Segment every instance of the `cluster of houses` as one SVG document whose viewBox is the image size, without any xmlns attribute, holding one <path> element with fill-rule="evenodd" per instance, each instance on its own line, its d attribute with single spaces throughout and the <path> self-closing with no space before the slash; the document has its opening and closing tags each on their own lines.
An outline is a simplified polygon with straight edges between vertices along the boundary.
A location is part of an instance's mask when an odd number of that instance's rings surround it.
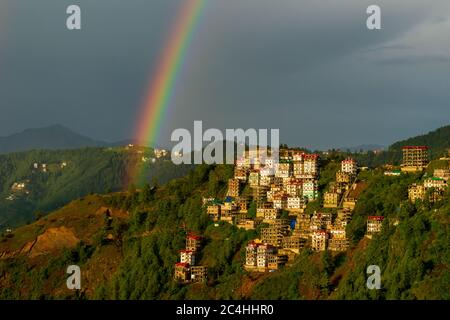
<svg viewBox="0 0 450 320">
<path fill-rule="evenodd" d="M 446 168 L 435 169 L 432 177 L 426 178 L 423 182 L 410 185 L 408 189 L 408 197 L 410 201 L 414 203 L 418 200 L 424 200 L 426 199 L 431 202 L 435 202 L 441 200 L 448 186 L 448 181 L 450 178 L 450 165 Z M 403 152 L 403 162 L 401 167 L 401 171 L 408 172 L 422 171 L 428 166 L 428 146 L 406 146 L 402 148 Z"/>
<path fill-rule="evenodd" d="M 269 157 L 264 164 L 258 161 L 258 154 L 249 151 L 241 158 L 237 160 L 233 178 L 228 181 L 228 192 L 223 202 L 212 198 L 203 200 L 212 221 L 222 221 L 234 224 L 239 228 L 259 230 L 259 238 L 251 241 L 246 248 L 246 258 L 244 268 L 250 271 L 262 272 L 276 270 L 281 266 L 291 263 L 303 248 L 307 246 L 316 251 L 330 250 L 335 251 L 344 251 L 349 247 L 345 229 L 359 196 L 366 186 L 364 182 L 356 182 L 357 162 L 349 157 L 341 162 L 341 167 L 336 174 L 336 181 L 330 183 L 328 190 L 324 195 L 324 208 L 335 208 L 309 214 L 304 212 L 308 202 L 318 200 L 319 154 L 309 154 L 298 150 L 288 149 L 280 151 L 279 161 L 273 163 Z M 368 218 L 368 234 L 380 232 L 381 224 L 373 225 L 372 218 Z M 256 207 L 254 214 L 250 212 L 250 203 Z"/>
<path fill-rule="evenodd" d="M 366 182 L 357 179 L 358 165 L 354 159 L 348 157 L 342 161 L 333 181 L 329 183 L 323 195 L 322 209 L 309 213 L 305 211 L 307 204 L 318 199 L 319 155 L 306 153 L 295 149 L 280 150 L 278 161 L 274 161 L 269 157 L 262 160 L 258 151 L 248 151 L 236 161 L 233 178 L 229 179 L 226 197 L 222 201 L 215 198 L 204 198 L 203 203 L 210 218 L 219 226 L 218 221 L 226 222 L 247 230 L 258 230 L 258 237 L 249 242 L 245 249 L 246 256 L 244 266 L 246 270 L 253 272 L 271 272 L 291 263 L 303 248 L 308 247 L 315 251 L 329 250 L 337 253 L 348 250 L 349 243 L 346 232 L 346 227 L 352 217 L 352 213 L 361 194 L 367 186 Z M 445 169 L 435 169 L 433 177 L 425 179 L 422 184 L 414 184 L 409 189 L 409 197 L 411 201 L 424 198 L 426 194 L 431 194 L 434 200 L 439 198 L 447 187 L 447 183 L 450 178 L 450 168 Z M 403 148 L 403 163 L 400 170 L 388 170 L 383 174 L 395 176 L 409 172 L 421 171 L 427 166 L 428 148 L 423 146 Z M 193 261 L 183 257 L 176 267 L 176 278 L 185 282 L 192 281 L 192 271 Z M 366 222 L 366 237 L 370 239 L 376 234 L 381 232 L 385 217 L 377 215 L 369 215 Z M 192 254 L 188 249 L 179 254 L 188 256 Z"/>
<path fill-rule="evenodd" d="M 414 203 L 418 200 L 424 200 L 426 199 L 431 202 L 435 202 L 441 200 L 448 186 L 448 182 L 450 178 L 450 169 L 435 169 L 434 172 L 433 177 L 426 178 L 422 183 L 415 183 L 409 186 L 408 191 L 408 196 L 410 201 Z"/>
<path fill-rule="evenodd" d="M 30 179 L 21 181 L 14 182 L 10 189 L 10 193 L 5 199 L 9 201 L 13 201 L 23 196 L 30 194 L 29 188 L 27 188 L 30 183 Z M 32 163 L 31 167 L 31 171 L 36 173 L 37 172 L 47 173 L 48 172 L 52 172 L 56 170 L 61 170 L 68 166 L 67 162 L 63 161 L 64 162 L 51 164 L 43 163 Z"/>
<path fill-rule="evenodd" d="M 351 158 L 347 158 L 341 162 L 341 169 L 336 172 L 335 182 L 330 183 L 328 190 L 324 193 L 323 202 L 324 200 L 323 206 L 326 208 L 338 208 L 343 201 L 344 203 L 344 208 L 353 209 L 356 203 L 356 199 L 360 192 L 355 196 L 355 192 L 359 191 L 364 185 L 360 183 L 359 184 L 355 182 L 357 171 L 357 163 Z M 348 190 L 353 187 L 353 192 Z"/>
<path fill-rule="evenodd" d="M 31 192 L 27 189 L 27 185 L 29 184 L 29 180 L 23 180 L 25 181 L 16 182 L 15 181 L 11 187 L 10 192 L 10 193 L 6 198 L 6 200 L 11 201 L 15 200 L 20 197 L 26 195 L 27 195 Z"/>
<path fill-rule="evenodd" d="M 207 268 L 203 266 L 196 265 L 196 258 L 200 249 L 202 245 L 202 237 L 189 232 L 186 237 L 186 246 L 184 250 L 180 250 L 180 262 L 175 264 L 175 272 L 174 276 L 175 280 L 185 284 L 189 283 L 193 283 L 202 282 L 206 281 L 207 275 Z"/>
<path fill-rule="evenodd" d="M 54 170 L 63 169 L 67 167 L 68 163 L 64 161 L 60 163 L 46 164 L 48 163 L 33 163 L 32 167 L 33 171 L 38 172 L 43 172 L 45 173 Z"/>
<path fill-rule="evenodd" d="M 165 157 L 168 155 L 168 151 L 164 149 L 156 149 L 158 148 L 154 149 L 154 154 L 156 158 L 157 159 Z"/>
</svg>

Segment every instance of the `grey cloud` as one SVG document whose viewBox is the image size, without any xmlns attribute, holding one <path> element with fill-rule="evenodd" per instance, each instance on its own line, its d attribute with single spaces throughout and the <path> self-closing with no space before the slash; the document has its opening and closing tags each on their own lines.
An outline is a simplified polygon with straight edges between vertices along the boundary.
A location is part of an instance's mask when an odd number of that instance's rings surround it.
<svg viewBox="0 0 450 320">
<path fill-rule="evenodd" d="M 372 1 L 348 0 L 333 1 L 299 0 L 210 0 L 207 5 L 188 50 L 164 124 L 160 143 L 167 144 L 172 130 L 179 127 L 192 128 L 192 120 L 203 120 L 205 127 L 230 128 L 280 128 L 282 142 L 320 148 L 369 143 L 387 144 L 398 138 L 426 131 L 448 122 L 450 94 L 443 84 L 447 83 L 450 70 L 446 48 L 450 46 L 446 28 L 450 14 L 448 0 L 433 1 L 432 5 L 423 1 L 377 0 L 382 10 L 382 31 L 370 31 L 365 28 L 366 8 Z M 26 128 L 60 123 L 98 139 L 119 140 L 131 137 L 139 112 L 139 108 L 148 90 L 148 84 L 157 66 L 157 59 L 181 0 L 77 0 L 83 11 L 83 31 L 72 34 L 64 29 L 65 7 L 74 1 L 34 0 L 2 0 L 2 12 L 8 11 L 9 21 L 0 20 L 0 53 L 0 136 Z M 436 40 L 424 43 L 421 39 Z M 421 38 L 413 37 L 420 32 Z"/>
</svg>

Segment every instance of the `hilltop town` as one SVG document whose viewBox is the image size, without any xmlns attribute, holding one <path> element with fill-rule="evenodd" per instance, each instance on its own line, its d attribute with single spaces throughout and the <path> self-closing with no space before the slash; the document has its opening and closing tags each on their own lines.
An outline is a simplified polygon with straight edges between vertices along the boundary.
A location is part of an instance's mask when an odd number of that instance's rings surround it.
<svg viewBox="0 0 450 320">
<path fill-rule="evenodd" d="M 293 149 L 281 149 L 278 163 L 269 158 L 262 161 L 258 150 L 248 151 L 236 161 L 234 168 L 234 177 L 229 179 L 226 197 L 222 199 L 212 198 L 203 198 L 203 204 L 209 217 L 214 222 L 216 227 L 220 227 L 219 221 L 225 222 L 246 230 L 257 230 L 258 237 L 248 242 L 245 251 L 244 269 L 250 272 L 273 272 L 284 266 L 290 266 L 303 248 L 309 248 L 314 251 L 345 252 L 350 247 L 346 226 L 350 222 L 358 199 L 367 186 L 366 180 L 358 178 L 358 172 L 370 170 L 364 167 L 358 167 L 358 163 L 350 157 L 342 160 L 333 180 L 328 183 L 321 198 L 319 197 L 318 184 L 320 176 L 320 156 Z M 180 252 L 180 262 L 175 265 L 175 279 L 184 283 L 204 281 L 207 273 L 204 267 L 195 265 L 195 255 L 201 246 L 202 236 L 189 234 L 186 239 L 186 249 Z M 436 202 L 442 199 L 450 178 L 450 167 L 434 169 L 433 176 L 427 177 L 420 183 L 413 183 L 408 189 L 408 198 L 413 203 L 418 200 Z M 429 164 L 428 147 L 424 146 L 403 146 L 403 162 L 398 168 L 388 165 L 384 166 L 384 176 L 392 176 L 423 172 Z M 368 213 L 366 221 L 366 238 L 370 239 L 382 230 L 385 216 Z M 308 211 L 308 204 L 315 203 L 318 210 Z M 449 157 L 442 160 L 450 162 Z"/>
</svg>

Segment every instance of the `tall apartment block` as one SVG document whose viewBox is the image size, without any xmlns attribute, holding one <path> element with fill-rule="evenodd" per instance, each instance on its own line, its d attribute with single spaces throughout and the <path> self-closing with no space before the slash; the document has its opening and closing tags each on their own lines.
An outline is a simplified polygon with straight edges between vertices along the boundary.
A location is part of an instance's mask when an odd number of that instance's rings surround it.
<svg viewBox="0 0 450 320">
<path fill-rule="evenodd" d="M 417 171 L 421 171 L 427 166 L 428 162 L 428 146 L 404 146 L 402 148 L 403 156 L 402 171 L 412 172 Z"/>
</svg>

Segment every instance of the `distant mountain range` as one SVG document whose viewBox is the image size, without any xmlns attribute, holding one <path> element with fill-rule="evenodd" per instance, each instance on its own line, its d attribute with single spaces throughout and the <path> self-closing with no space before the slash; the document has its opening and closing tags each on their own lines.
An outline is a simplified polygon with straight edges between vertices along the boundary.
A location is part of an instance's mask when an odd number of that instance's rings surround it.
<svg viewBox="0 0 450 320">
<path fill-rule="evenodd" d="M 4 137 L 0 137 L 0 154 L 41 149 L 54 150 L 75 149 L 85 147 L 113 147 L 126 145 L 135 142 L 131 139 L 128 139 L 115 142 L 107 142 L 93 139 L 75 132 L 67 127 L 58 124 L 40 128 L 32 128 Z M 146 143 L 142 142 L 137 144 L 141 145 L 150 146 Z"/>
<path fill-rule="evenodd" d="M 137 143 L 130 139 L 114 142 L 107 142 L 93 139 L 75 132 L 65 126 L 59 125 L 53 125 L 47 127 L 27 129 L 21 132 L 4 137 L 0 137 L 0 153 L 8 153 L 38 149 L 58 150 L 67 149 L 75 149 L 85 147 L 113 147 L 126 145 L 132 143 Z M 343 151 L 349 150 L 352 152 L 382 150 L 399 151 L 403 145 L 428 145 L 432 150 L 432 154 L 439 154 L 445 151 L 449 147 L 450 135 L 450 124 L 423 135 L 396 142 L 388 147 L 376 144 L 364 144 L 356 146 L 338 148 Z M 150 146 L 147 142 L 140 142 L 136 144 Z M 161 148 L 158 146 L 153 144 L 153 148 Z"/>
<path fill-rule="evenodd" d="M 48 149 L 52 150 L 59 149 L 72 149 L 84 147 L 100 147 L 109 145 L 106 142 L 95 140 L 77 133 L 68 128 L 61 125 L 53 125 L 48 127 L 27 129 L 19 133 L 4 137 L 0 137 L 0 153 L 7 153 L 31 150 L 34 149 Z"/>
</svg>

